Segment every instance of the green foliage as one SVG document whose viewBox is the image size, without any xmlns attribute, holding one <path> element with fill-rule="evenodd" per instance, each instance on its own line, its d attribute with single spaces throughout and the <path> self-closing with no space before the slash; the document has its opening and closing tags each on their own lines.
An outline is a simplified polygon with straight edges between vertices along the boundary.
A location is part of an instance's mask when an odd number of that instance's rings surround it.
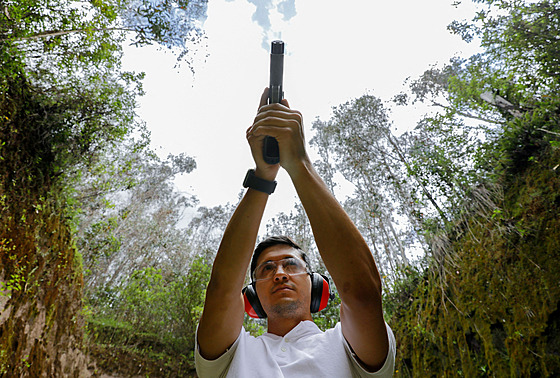
<svg viewBox="0 0 560 378">
<path fill-rule="evenodd" d="M 169 156 L 167 160 L 162 160 L 145 146 L 143 139 L 137 140 L 129 138 L 117 147 L 107 148 L 102 155 L 97 158 L 95 166 L 91 167 L 81 173 L 81 179 L 74 196 L 81 209 L 75 220 L 80 224 L 77 228 L 77 245 L 84 257 L 86 289 L 87 296 L 101 287 L 120 286 L 134 271 L 157 265 L 168 271 L 183 272 L 188 269 L 188 260 L 193 248 L 190 240 L 192 231 L 177 227 L 185 211 L 196 204 L 196 197 L 177 193 L 172 180 L 176 174 L 192 172 L 196 165 L 193 158 L 183 155 Z"/>
<path fill-rule="evenodd" d="M 8 375 L 61 375 L 63 371 L 80 371 L 79 361 L 61 364 L 60 356 L 82 346 L 82 321 L 79 314 L 81 302 L 82 272 L 71 231 L 72 209 L 68 202 L 68 196 L 77 166 L 89 164 L 102 144 L 119 140 L 128 132 L 134 103 L 126 93 L 128 87 L 118 79 L 119 75 L 109 72 L 103 75 L 79 75 L 64 81 L 48 82 L 49 75 L 42 76 L 29 65 L 27 52 L 22 44 L 3 42 L 0 46 L 0 145 L 0 198 L 3 198 L 0 222 L 0 239 L 9 251 L 0 253 L 0 277 L 7 277 L 8 299 L 2 302 L 2 312 L 8 314 L 0 332 L 0 349 L 7 352 L 1 364 Z M 57 73 L 57 67 L 50 66 L 51 73 Z M 31 324 L 29 330 L 20 324 Z M 7 29 L 0 29 L 3 36 Z"/>
<path fill-rule="evenodd" d="M 433 105 L 438 111 L 425 117 L 414 131 L 405 135 L 411 172 L 423 182 L 435 197 L 442 199 L 442 209 L 447 218 L 459 218 L 465 203 L 471 199 L 471 189 L 501 177 L 502 169 L 514 173 L 523 169 L 534 152 L 539 150 L 553 138 L 541 136 L 554 130 L 559 121 L 557 110 L 559 105 L 558 58 L 558 3 L 548 1 L 532 2 L 516 1 L 487 1 L 472 22 L 453 22 L 449 29 L 468 40 L 477 37 L 484 51 L 467 59 L 454 58 L 445 67 L 429 69 L 419 78 L 410 82 L 410 93 L 414 101 L 422 101 Z M 402 93 L 394 99 L 398 104 L 408 104 L 408 95 Z M 440 229 L 450 226 L 440 223 Z"/>
<path fill-rule="evenodd" d="M 88 318 L 89 330 L 94 347 L 103 347 L 104 352 L 99 352 L 104 355 L 108 353 L 124 353 L 120 346 L 127 347 L 129 356 L 136 354 L 143 355 L 145 360 L 153 360 L 157 354 L 165 361 L 177 360 L 182 362 L 179 366 L 166 367 L 170 375 L 184 374 L 192 370 L 192 354 L 195 343 L 194 336 L 198 320 L 202 312 L 207 283 L 210 276 L 211 267 L 204 262 L 203 258 L 196 258 L 190 265 L 190 269 L 188 275 L 176 274 L 165 274 L 161 269 L 149 268 L 136 271 L 123 283 L 123 287 L 113 289 L 104 296 L 97 296 L 97 301 L 91 303 L 92 309 Z M 117 366 L 111 366 L 110 361 L 105 361 L 108 369 L 117 369 Z"/>
<path fill-rule="evenodd" d="M 412 304 L 414 300 L 414 296 L 420 284 L 423 280 L 420 269 L 419 269 L 414 266 L 410 266 L 405 268 L 405 269 L 399 280 L 393 281 L 390 290 L 385 291 L 383 297 L 383 308 L 386 321 L 394 320 L 396 322 L 399 320 L 395 318 L 398 312 Z"/>
<path fill-rule="evenodd" d="M 31 51 L 41 51 L 43 56 L 34 56 L 32 64 L 37 68 L 53 64 L 49 61 L 55 60 L 60 69 L 70 68 L 78 66 L 86 72 L 93 71 L 99 62 L 105 64 L 109 63 L 115 68 L 119 67 L 121 46 L 127 36 L 132 39 L 132 43 L 137 46 L 149 45 L 155 43 L 170 49 L 178 49 L 180 58 L 202 41 L 203 35 L 200 22 L 206 18 L 207 1 L 203 0 L 158 1 L 136 0 L 119 1 L 115 0 L 91 0 L 77 4 L 70 0 L 58 0 L 54 2 L 39 0 L 14 1 L 8 0 L 2 4 L 0 15 L 4 29 L 0 37 L 0 41 L 6 43 L 26 44 Z M 57 76 L 49 75 L 50 80 Z"/>
<path fill-rule="evenodd" d="M 7 248 L 3 246 L 0 249 L 1 252 L 8 254 L 8 261 L 13 264 L 12 268 L 12 272 L 7 278 L 5 282 L 0 282 L 0 296 L 11 297 L 12 293 L 21 291 L 26 283 L 25 271 L 26 273 L 26 266 L 21 264 L 20 258 L 15 254 L 10 254 L 9 250 L 15 248 L 15 244 L 12 248 Z M 7 241 L 4 238 L 3 244 Z"/>
<path fill-rule="evenodd" d="M 244 316 L 244 320 L 243 325 L 244 329 L 252 335 L 256 337 L 261 335 L 267 332 L 267 320 L 263 319 L 254 319 L 250 317 L 245 313 Z"/>
<path fill-rule="evenodd" d="M 169 348 L 168 344 L 162 342 L 152 334 L 137 332 L 128 324 L 117 322 L 112 319 L 88 319 L 87 327 L 90 335 L 89 354 L 96 360 L 97 368 L 96 373 L 101 373 L 119 375 L 125 375 L 133 373 L 149 376 L 167 377 L 186 376 L 193 376 L 194 367 L 192 363 L 193 357 L 187 353 L 179 354 Z"/>
</svg>

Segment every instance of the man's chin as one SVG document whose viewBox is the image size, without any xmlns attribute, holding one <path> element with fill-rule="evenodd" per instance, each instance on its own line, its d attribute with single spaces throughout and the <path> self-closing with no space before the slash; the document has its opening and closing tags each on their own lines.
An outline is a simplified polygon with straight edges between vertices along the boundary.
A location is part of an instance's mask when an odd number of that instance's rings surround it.
<svg viewBox="0 0 560 378">
<path fill-rule="evenodd" d="M 278 317 L 291 318 L 300 315 L 303 311 L 302 305 L 302 301 L 298 300 L 294 300 L 290 298 L 284 298 L 279 301 L 271 307 L 271 313 Z"/>
</svg>

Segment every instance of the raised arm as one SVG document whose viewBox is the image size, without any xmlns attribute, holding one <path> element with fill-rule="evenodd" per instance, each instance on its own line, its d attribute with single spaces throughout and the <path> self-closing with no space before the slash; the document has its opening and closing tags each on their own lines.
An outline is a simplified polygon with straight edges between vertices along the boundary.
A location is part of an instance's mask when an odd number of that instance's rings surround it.
<svg viewBox="0 0 560 378">
<path fill-rule="evenodd" d="M 388 338 L 382 311 L 381 280 L 373 257 L 361 234 L 308 161 L 289 173 L 310 221 L 317 245 L 323 260 L 338 289 L 342 303 L 340 311 L 343 334 L 358 357 L 368 370 L 375 371 L 382 367 L 388 351 Z"/>
<path fill-rule="evenodd" d="M 373 257 L 361 234 L 314 169 L 306 152 L 301 117 L 294 117 L 292 111 L 288 112 L 286 108 L 279 104 L 264 112 L 259 113 L 257 120 L 249 132 L 255 135 L 270 135 L 278 140 L 280 152 L 280 165 L 287 170 L 292 180 L 310 221 L 316 242 L 322 258 L 338 289 L 342 303 L 341 308 L 341 318 L 342 332 L 355 353 L 366 369 L 374 371 L 382 367 L 388 352 L 388 338 L 382 311 L 381 280 Z M 271 119 L 283 119 L 273 125 Z"/>
<path fill-rule="evenodd" d="M 244 305 L 241 292 L 247 270 L 252 254 L 261 220 L 269 195 L 249 188 L 245 195 L 235 211 L 225 231 L 213 265 L 210 281 L 207 289 L 205 303 L 197 334 L 201 357 L 208 359 L 215 359 L 222 355 L 235 341 L 241 330 L 243 321 Z M 256 137 L 248 134 L 247 136 L 257 167 L 255 172 L 256 176 L 270 181 L 275 179 L 279 166 L 266 164 L 262 159 L 262 141 L 264 137 Z M 261 98 L 259 110 L 265 105 L 267 100 L 267 91 Z"/>
</svg>

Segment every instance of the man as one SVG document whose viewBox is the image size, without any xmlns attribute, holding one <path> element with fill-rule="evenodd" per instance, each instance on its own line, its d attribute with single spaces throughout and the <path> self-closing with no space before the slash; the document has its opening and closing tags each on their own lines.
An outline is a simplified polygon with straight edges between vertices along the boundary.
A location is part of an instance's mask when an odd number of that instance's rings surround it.
<svg viewBox="0 0 560 378">
<path fill-rule="evenodd" d="M 306 151 L 301 113 L 290 108 L 286 99 L 279 104 L 267 104 L 268 89 L 262 93 L 257 116 L 246 134 L 256 166 L 255 170 L 248 173 L 244 185 L 249 187 L 227 226 L 216 257 L 207 291 L 205 305 L 197 332 L 196 366 L 199 377 L 316 377 L 391 376 L 393 372 L 395 349 L 394 335 L 384 321 L 382 310 L 381 279 L 371 252 L 360 233 L 314 169 Z M 253 261 L 251 272 L 256 294 L 268 319 L 268 333 L 256 338 L 249 335 L 243 328 L 244 310 L 243 285 L 264 210 L 280 166 L 287 171 L 309 218 L 317 246 L 325 265 L 338 289 L 341 301 L 340 322 L 335 328 L 323 332 L 313 323 L 310 311 L 312 280 L 298 247 L 287 242 L 266 246 Z M 275 165 L 266 164 L 262 156 L 262 147 L 265 136 L 275 137 L 278 142 L 281 162 Z"/>
</svg>

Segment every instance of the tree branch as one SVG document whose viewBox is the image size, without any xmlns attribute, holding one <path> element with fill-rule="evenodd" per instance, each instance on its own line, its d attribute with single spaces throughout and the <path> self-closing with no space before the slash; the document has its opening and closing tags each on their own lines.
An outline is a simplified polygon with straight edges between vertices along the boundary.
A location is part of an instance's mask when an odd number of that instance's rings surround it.
<svg viewBox="0 0 560 378">
<path fill-rule="evenodd" d="M 542 128 L 539 128 L 535 129 L 549 134 L 551 134 L 556 136 L 560 136 L 560 133 L 553 132 Z"/>
<path fill-rule="evenodd" d="M 441 107 L 447 110 L 450 110 L 461 116 L 473 119 L 476 119 L 484 122 L 496 124 L 501 125 L 505 125 L 505 122 L 502 122 L 489 119 L 477 116 L 467 113 L 462 112 L 449 106 L 446 106 L 442 104 L 436 102 L 432 102 L 432 105 L 436 106 Z"/>
<path fill-rule="evenodd" d="M 41 38 L 53 37 L 75 33 L 79 33 L 91 31 L 97 32 L 100 31 L 133 31 L 132 29 L 122 28 L 118 28 L 87 28 L 67 30 L 55 30 L 42 32 L 31 36 L 16 38 L 15 41 L 32 40 L 37 40 Z M 10 38 L 4 38 L 0 40 L 1 41 L 6 41 Z"/>
</svg>

